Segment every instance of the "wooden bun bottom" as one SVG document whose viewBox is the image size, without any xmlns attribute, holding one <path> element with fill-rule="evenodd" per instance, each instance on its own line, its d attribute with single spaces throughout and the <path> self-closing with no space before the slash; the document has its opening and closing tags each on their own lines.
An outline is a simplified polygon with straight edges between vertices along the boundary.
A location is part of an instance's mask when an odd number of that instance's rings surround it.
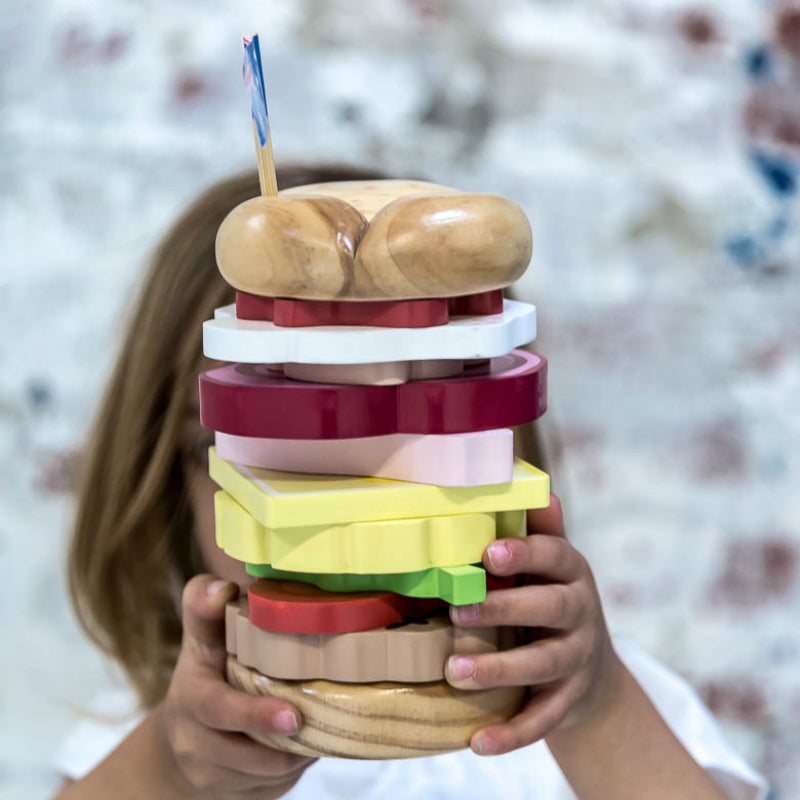
<svg viewBox="0 0 800 800">
<path fill-rule="evenodd" d="M 273 696 L 292 702 L 304 716 L 304 726 L 298 735 L 290 738 L 264 735 L 256 738 L 268 746 L 302 755 L 365 759 L 396 759 L 428 756 L 462 749 L 468 746 L 472 734 L 484 726 L 506 721 L 517 711 L 524 695 L 524 688 L 513 687 L 467 692 L 454 689 L 445 681 L 411 685 L 395 683 L 345 684 L 321 680 L 291 681 L 272 679 L 240 664 L 234 656 L 229 656 L 227 667 L 228 682 L 248 694 Z"/>
</svg>

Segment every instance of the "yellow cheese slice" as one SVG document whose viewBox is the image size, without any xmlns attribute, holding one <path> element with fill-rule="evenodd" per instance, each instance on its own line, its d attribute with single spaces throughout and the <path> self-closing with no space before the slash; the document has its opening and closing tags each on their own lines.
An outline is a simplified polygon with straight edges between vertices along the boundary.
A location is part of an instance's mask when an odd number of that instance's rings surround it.
<svg viewBox="0 0 800 800">
<path fill-rule="evenodd" d="M 270 564 L 277 569 L 297 572 L 320 573 L 384 574 L 417 571 L 434 567 L 450 567 L 479 562 L 486 546 L 496 538 L 525 535 L 525 511 L 473 514 L 274 529 L 265 527 L 224 491 L 215 493 L 216 544 L 234 559 L 257 564 Z"/>
<path fill-rule="evenodd" d="M 290 473 L 245 466 L 224 461 L 212 447 L 209 452 L 209 470 L 211 478 L 259 522 L 270 529 L 277 529 L 376 521 L 494 512 L 547 507 L 550 501 L 549 476 L 521 459 L 515 459 L 512 481 L 501 484 L 464 487 L 446 487 L 376 478 Z"/>
</svg>

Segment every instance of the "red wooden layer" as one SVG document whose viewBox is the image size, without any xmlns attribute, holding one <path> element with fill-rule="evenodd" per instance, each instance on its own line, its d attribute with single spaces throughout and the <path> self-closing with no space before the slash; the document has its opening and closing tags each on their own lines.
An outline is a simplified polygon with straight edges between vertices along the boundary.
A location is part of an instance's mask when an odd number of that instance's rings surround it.
<svg viewBox="0 0 800 800">
<path fill-rule="evenodd" d="M 262 629 L 277 632 L 304 634 L 334 634 L 377 629 L 429 614 L 434 608 L 444 608 L 446 604 L 440 600 L 412 598 L 388 592 L 331 593 L 302 582 L 260 579 L 251 583 L 248 589 L 249 622 Z"/>
<path fill-rule="evenodd" d="M 458 377 L 388 386 L 309 383 L 289 379 L 263 365 L 233 364 L 211 370 L 200 376 L 200 422 L 208 429 L 240 436 L 297 439 L 342 439 L 405 433 L 434 434 L 461 433 L 511 427 L 532 421 L 545 413 L 547 364 L 544 357 L 515 349 L 509 354 L 467 369 Z"/>
<path fill-rule="evenodd" d="M 321 301 L 266 297 L 240 292 L 236 293 L 236 314 L 239 319 L 272 321 L 279 327 L 303 327 L 341 325 L 411 328 L 440 326 L 447 323 L 451 315 L 475 316 L 501 313 L 503 306 L 503 291 L 497 290 L 461 297 L 395 301 Z"/>
</svg>

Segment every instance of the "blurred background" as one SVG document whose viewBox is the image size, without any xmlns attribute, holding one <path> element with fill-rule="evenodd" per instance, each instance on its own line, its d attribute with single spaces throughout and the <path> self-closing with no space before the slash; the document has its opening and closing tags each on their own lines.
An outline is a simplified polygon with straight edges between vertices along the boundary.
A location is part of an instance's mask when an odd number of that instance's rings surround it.
<svg viewBox="0 0 800 800">
<path fill-rule="evenodd" d="M 800 153 L 800 4 L 755 0 L 718 0 L 697 5 L 677 0 L 391 0 L 250 0 L 244 1 L 6 0 L 0 24 L 0 236 L 3 268 L 0 283 L 0 470 L 0 619 L 0 798 L 47 798 L 57 781 L 50 765 L 58 743 L 111 673 L 79 635 L 69 609 L 61 570 L 75 461 L 116 350 L 126 305 L 145 257 L 175 214 L 209 181 L 255 165 L 247 96 L 241 81 L 241 34 L 260 31 L 276 159 L 349 162 L 509 196 L 525 207 L 534 228 L 534 258 L 519 293 L 539 306 L 542 351 L 551 358 L 551 417 L 564 452 L 554 486 L 566 498 L 573 538 L 594 567 L 613 631 L 632 638 L 687 678 L 709 704 L 740 754 L 769 777 L 779 798 L 800 797 L 800 414 L 800 219 L 795 191 Z"/>
</svg>

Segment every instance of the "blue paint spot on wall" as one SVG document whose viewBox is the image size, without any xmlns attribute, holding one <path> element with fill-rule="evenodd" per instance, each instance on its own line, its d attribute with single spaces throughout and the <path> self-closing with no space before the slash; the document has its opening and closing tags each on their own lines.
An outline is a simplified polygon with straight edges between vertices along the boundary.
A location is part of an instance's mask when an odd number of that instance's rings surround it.
<svg viewBox="0 0 800 800">
<path fill-rule="evenodd" d="M 756 168 L 771 190 L 776 194 L 783 196 L 793 195 L 797 189 L 797 166 L 793 161 L 784 156 L 766 153 L 760 150 L 752 150 L 749 156 Z"/>
</svg>

